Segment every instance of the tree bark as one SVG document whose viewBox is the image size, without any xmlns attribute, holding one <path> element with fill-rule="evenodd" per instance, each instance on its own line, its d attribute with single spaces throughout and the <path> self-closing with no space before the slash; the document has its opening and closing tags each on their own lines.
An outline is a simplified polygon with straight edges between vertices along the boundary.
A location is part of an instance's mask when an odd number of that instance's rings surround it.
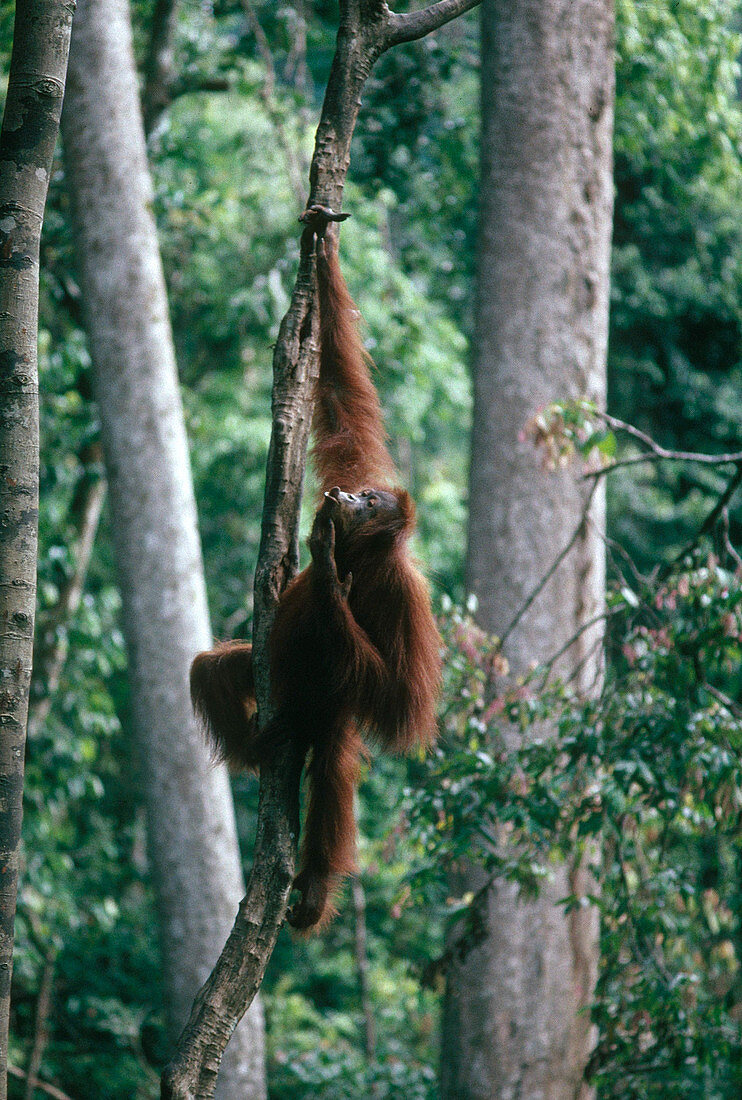
<svg viewBox="0 0 742 1100">
<path fill-rule="evenodd" d="M 500 635 L 578 527 L 588 491 L 576 471 L 545 472 L 535 448 L 519 434 L 530 417 L 549 401 L 586 396 L 604 405 L 612 199 L 613 17 L 611 0 L 483 0 L 482 173 L 474 367 L 475 404 L 471 460 L 467 584 L 478 599 L 480 626 Z M 503 1100 L 520 1097 L 566 1100 L 583 1094 L 582 1077 L 591 1042 L 590 1014 L 581 1012 L 590 1001 L 597 968 L 597 914 L 585 909 L 565 917 L 557 899 L 584 888 L 582 869 L 562 869 L 534 903 L 522 903 L 512 886 L 499 886 L 489 893 L 486 941 L 452 966 L 446 991 L 442 1052 L 442 1096 L 448 1100 Z M 575 545 L 506 641 L 506 652 L 514 675 L 554 653 L 603 608 L 603 497 L 597 492 Z M 596 626 L 569 649 L 562 670 L 580 669 L 578 683 L 588 691 L 599 673 L 600 631 Z M 470 875 L 468 888 L 482 884 Z"/>
<path fill-rule="evenodd" d="M 164 281 L 151 205 L 152 199 L 126 0 L 81 0 L 72 43 L 69 88 L 62 130 L 76 227 L 86 322 L 95 371 L 128 652 L 136 731 L 140 752 L 153 876 L 157 895 L 170 1029 L 174 1038 L 185 1021 L 193 996 L 214 963 L 237 908 L 243 885 L 227 771 L 212 766 L 190 709 L 188 678 L 192 656 L 212 644 L 190 468 Z M 258 1005 L 237 1032 L 220 1080 L 220 1097 L 243 1100 L 265 1096 L 261 1010 Z"/>
<path fill-rule="evenodd" d="M 39 454 L 37 341 L 39 254 L 40 236 L 64 92 L 73 4 L 67 0 L 17 0 L 8 90 L 0 137 L 0 517 L 0 782 L 0 1100 L 7 1095 L 8 1028 L 23 791 L 25 739 L 31 671 L 36 584 Z"/>
</svg>

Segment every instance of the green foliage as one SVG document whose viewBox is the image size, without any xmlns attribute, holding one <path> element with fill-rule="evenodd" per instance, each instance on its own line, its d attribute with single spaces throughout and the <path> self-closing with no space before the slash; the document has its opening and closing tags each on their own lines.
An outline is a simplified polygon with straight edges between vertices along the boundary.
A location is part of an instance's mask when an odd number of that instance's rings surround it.
<svg viewBox="0 0 742 1100">
<path fill-rule="evenodd" d="M 403 791 L 409 782 L 408 763 L 379 757 L 365 770 L 359 798 L 360 833 L 359 860 L 364 901 L 368 995 L 376 1036 L 374 1056 L 369 1058 L 365 1049 L 364 1008 L 359 984 L 355 905 L 347 883 L 338 900 L 338 916 L 320 938 L 300 939 L 281 934 L 263 985 L 268 1025 L 270 1089 L 275 1100 L 319 1096 L 352 1098 L 362 1094 L 400 1097 L 405 1093 L 431 1100 L 437 1095 L 435 1066 L 438 1029 L 436 991 L 422 987 L 415 969 L 425 963 L 429 951 L 441 948 L 440 928 L 414 905 L 404 878 L 414 854 L 402 815 Z"/>
<path fill-rule="evenodd" d="M 615 137 L 615 204 L 610 337 L 610 409 L 646 430 L 666 446 L 719 451 L 739 449 L 742 327 L 742 241 L 738 213 L 742 199 L 742 117 L 737 90 L 740 51 L 739 0 L 679 0 L 673 3 L 620 0 L 617 6 L 617 91 Z M 719 483 L 679 467 L 657 479 L 655 471 L 644 468 L 626 473 L 611 486 L 610 510 L 612 529 L 643 566 L 655 561 L 658 547 L 668 547 L 668 555 L 684 544 L 699 515 L 715 496 Z M 733 535 L 741 536 L 738 508 L 731 514 Z"/>
<path fill-rule="evenodd" d="M 27 748 L 23 835 L 23 864 L 19 890 L 12 1000 L 12 1063 L 25 1066 L 35 1026 L 36 995 L 45 966 L 52 971 L 52 1039 L 44 1061 L 44 1075 L 64 1084 L 72 1095 L 104 1095 L 112 1100 L 151 1096 L 157 1078 L 142 1045 L 146 1033 L 151 1047 L 162 1033 L 162 1006 L 153 911 L 144 858 L 144 830 L 130 742 L 122 731 L 127 719 L 124 645 L 119 624 L 120 602 L 110 571 L 110 552 L 101 552 L 88 571 L 85 595 L 75 616 L 57 623 L 52 639 L 70 648 L 51 712 Z M 83 473 L 82 457 L 97 434 L 94 408 L 85 395 L 89 361 L 78 330 L 60 326 L 66 337 L 55 344 L 43 330 L 40 341 L 42 451 L 37 646 L 50 641 L 48 630 L 60 596 L 74 568 L 73 498 Z M 34 681 L 30 712 L 43 701 L 46 684 Z M 22 1085 L 13 1079 L 10 1095 L 21 1095 Z"/>
<path fill-rule="evenodd" d="M 479 119 L 478 114 L 478 21 L 471 14 L 434 35 L 385 55 L 369 77 L 365 108 L 359 119 L 353 150 L 353 178 L 372 190 L 393 196 L 393 203 L 387 202 L 388 236 L 405 269 L 430 299 L 443 301 L 453 317 L 469 332 L 473 326 L 472 285 L 476 229 Z"/>
<path fill-rule="evenodd" d="M 427 964 L 443 950 L 444 917 L 453 906 L 440 870 L 476 849 L 483 835 L 502 828 L 512 841 L 487 868 L 535 892 L 553 864 L 605 834 L 600 880 L 604 965 L 594 1011 L 600 1039 L 591 1070 L 603 1097 L 740 1095 L 740 984 L 739 715 L 739 582 L 711 561 L 669 575 L 660 591 L 622 584 L 612 601 L 608 678 L 600 701 L 584 705 L 558 685 L 484 696 L 507 669 L 465 617 L 449 618 L 444 750 L 427 761 L 374 761 L 362 784 L 359 807 L 371 1009 L 377 1028 L 376 1057 L 366 1058 L 351 899 L 344 895 L 336 923 L 317 941 L 280 939 L 265 985 L 272 1097 L 434 1097 L 439 991 L 421 980 Z M 230 93 L 179 97 L 149 139 L 155 197 L 182 379 L 214 626 L 219 637 L 248 633 L 270 419 L 270 350 L 290 291 L 297 257 L 297 200 L 286 167 L 289 153 L 305 164 L 333 50 L 336 10 L 323 0 L 306 8 L 306 55 L 298 7 L 258 0 L 253 4 L 273 50 L 274 84 L 266 105 L 266 69 L 241 0 L 179 5 L 175 71 L 180 85 L 226 75 Z M 740 448 L 740 118 L 737 91 L 739 0 L 618 0 L 615 235 L 611 333 L 611 408 L 672 447 L 723 450 Z M 54 960 L 53 1006 L 42 1074 L 76 1096 L 151 1097 L 165 1052 L 155 914 L 149 888 L 109 526 L 104 520 L 78 615 L 58 627 L 71 650 L 48 720 L 29 748 L 12 1022 L 14 1064 L 27 1064 L 42 969 Z M 461 598 L 470 399 L 462 334 L 471 328 L 477 165 L 476 15 L 470 15 L 431 39 L 390 52 L 371 77 L 354 144 L 341 248 L 343 267 L 363 314 L 396 460 L 420 507 L 419 548 L 437 589 Z M 73 566 L 71 506 L 86 447 L 98 439 L 61 162 L 53 179 L 45 225 L 42 286 L 42 487 L 39 628 L 43 632 Z M 611 531 L 646 570 L 677 553 L 706 516 L 724 480 L 715 471 L 653 465 L 610 475 Z M 623 442 L 565 405 L 555 418 L 530 427 L 556 463 L 599 444 L 605 459 L 627 456 Z M 255 786 L 242 779 L 236 784 L 239 830 L 248 848 L 254 825 Z M 135 2 L 137 54 L 144 57 L 152 4 Z M 487 738 L 490 728 L 535 738 L 516 754 Z M 13 5 L 0 4 L 0 41 L 9 44 Z M 739 505 L 731 502 L 730 533 L 740 536 Z M 556 744 L 535 735 L 557 722 Z M 454 913 L 470 913 L 469 899 L 455 899 Z"/>
<path fill-rule="evenodd" d="M 455 612 L 445 626 L 448 651 L 444 741 L 426 765 L 426 780 L 410 792 L 409 822 L 421 850 L 413 888 L 432 905 L 444 897 L 441 873 L 477 856 L 489 880 L 515 880 L 526 894 L 537 892 L 555 860 L 587 861 L 596 884 L 592 899 L 602 916 L 601 973 L 592 1013 L 599 1035 L 589 1072 L 602 1097 L 644 1098 L 669 1089 L 672 1095 L 732 1098 L 742 1088 L 742 994 L 740 897 L 742 790 L 742 712 L 738 705 L 742 659 L 742 591 L 738 577 L 713 559 L 685 564 L 655 587 L 612 591 L 608 610 L 621 629 L 614 632 L 614 655 L 603 688 L 595 698 L 582 699 L 563 683 L 546 681 L 547 670 L 540 669 L 518 686 L 497 689 L 505 673 L 497 642 L 487 640 L 470 620 Z M 462 936 L 476 935 L 476 899 L 462 898 L 452 911 L 467 915 Z M 581 901 L 565 897 L 567 909 Z"/>
</svg>

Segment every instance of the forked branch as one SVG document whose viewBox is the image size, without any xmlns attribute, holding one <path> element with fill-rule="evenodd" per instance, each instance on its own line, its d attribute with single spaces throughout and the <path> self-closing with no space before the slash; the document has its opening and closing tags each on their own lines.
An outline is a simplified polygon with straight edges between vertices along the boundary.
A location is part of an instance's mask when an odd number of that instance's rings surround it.
<svg viewBox="0 0 742 1100">
<path fill-rule="evenodd" d="M 418 40 L 476 6 L 481 0 L 441 0 L 421 10 L 402 14 L 390 12 L 387 33 L 387 48 L 403 43 Z"/>
</svg>

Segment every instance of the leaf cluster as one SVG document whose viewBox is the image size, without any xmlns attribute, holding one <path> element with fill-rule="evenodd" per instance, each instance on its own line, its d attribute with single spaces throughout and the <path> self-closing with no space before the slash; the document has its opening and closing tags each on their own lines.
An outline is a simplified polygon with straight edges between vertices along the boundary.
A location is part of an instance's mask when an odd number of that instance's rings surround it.
<svg viewBox="0 0 742 1100">
<path fill-rule="evenodd" d="M 587 898 L 565 897 L 564 907 L 594 903 L 601 912 L 601 973 L 592 1013 L 600 1034 L 589 1072 L 606 1097 L 647 1097 L 671 1086 L 674 1095 L 735 1096 L 739 1091 L 742 1048 L 739 889 L 742 806 L 742 710 L 738 704 L 742 658 L 742 592 L 738 577 L 713 559 L 686 563 L 652 591 L 616 590 L 610 594 L 616 652 L 599 693 L 583 699 L 565 682 L 544 679 L 543 668 L 514 685 L 504 680 L 498 641 L 485 638 L 471 620 L 454 609 L 444 623 L 448 653 L 444 740 L 434 756 L 420 768 L 424 781 L 408 792 L 410 828 L 420 847 L 413 892 L 440 906 L 445 896 L 440 870 L 453 874 L 462 863 L 479 863 L 486 884 L 514 880 L 526 896 L 537 892 L 557 861 L 588 868 L 594 885 Z M 451 915 L 470 915 L 479 898 L 445 898 Z"/>
</svg>

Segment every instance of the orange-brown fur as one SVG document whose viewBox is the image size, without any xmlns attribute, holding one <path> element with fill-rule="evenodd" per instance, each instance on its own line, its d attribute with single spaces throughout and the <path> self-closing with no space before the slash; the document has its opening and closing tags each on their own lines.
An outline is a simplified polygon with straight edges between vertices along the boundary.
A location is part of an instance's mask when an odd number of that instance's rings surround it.
<svg viewBox="0 0 742 1100">
<path fill-rule="evenodd" d="M 320 304 L 320 371 L 314 421 L 314 462 L 324 496 L 310 538 L 312 563 L 289 585 L 279 601 L 271 636 L 271 680 L 278 718 L 260 737 L 256 728 L 251 646 L 243 642 L 228 643 L 195 658 L 191 675 L 192 701 L 221 757 L 238 766 L 254 767 L 267 757 L 279 736 L 297 737 L 308 751 L 309 796 L 296 885 L 302 896 L 289 918 L 296 928 L 308 929 L 332 915 L 331 895 L 338 878 L 355 868 L 355 826 L 353 803 L 363 749 L 359 729 L 393 753 L 431 742 L 435 732 L 435 707 L 440 677 L 439 636 L 432 616 L 427 585 L 410 557 L 408 542 L 414 527 L 414 505 L 405 490 L 387 487 L 395 471 L 386 447 L 379 402 L 356 324 L 357 313 L 330 242 L 320 236 L 317 251 Z"/>
</svg>

